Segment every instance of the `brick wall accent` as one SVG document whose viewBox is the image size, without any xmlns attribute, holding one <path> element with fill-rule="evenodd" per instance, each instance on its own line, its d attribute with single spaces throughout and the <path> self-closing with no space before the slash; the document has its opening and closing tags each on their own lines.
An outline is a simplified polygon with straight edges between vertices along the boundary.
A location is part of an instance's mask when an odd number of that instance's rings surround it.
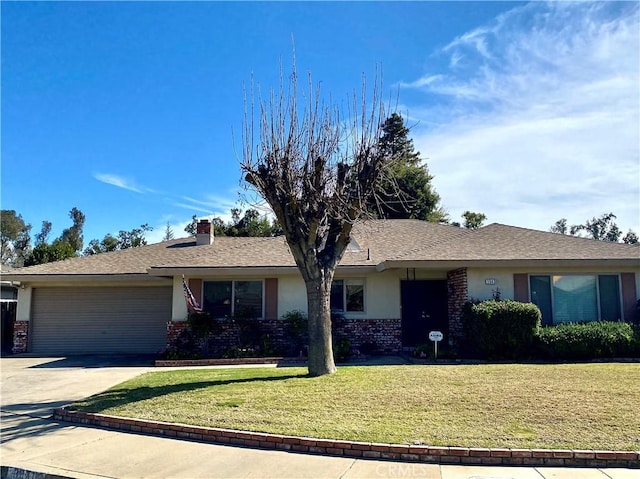
<svg viewBox="0 0 640 479">
<path fill-rule="evenodd" d="M 167 330 L 166 328 L 167 334 L 166 338 L 167 346 L 166 344 L 167 349 L 172 348 L 175 344 L 178 337 L 186 328 L 187 321 L 169 321 L 167 324 Z"/>
<path fill-rule="evenodd" d="M 380 352 L 396 352 L 402 350 L 402 342 L 401 319 L 340 319 L 334 330 L 338 335 L 345 336 L 350 339 L 353 347 L 360 348 L 364 343 L 374 344 Z"/>
<path fill-rule="evenodd" d="M 490 448 L 447 447 L 436 446 L 378 443 L 301 437 L 286 435 L 194 426 L 71 411 L 64 408 L 54 410 L 54 420 L 165 437 L 263 449 L 347 457 L 355 457 L 441 464 L 551 466 L 592 467 L 611 467 L 640 468 L 640 451 L 566 450 Z"/>
<path fill-rule="evenodd" d="M 449 331 L 450 336 L 455 344 L 460 342 L 463 336 L 463 330 L 462 317 L 463 307 L 468 298 L 468 281 L 466 268 L 461 268 L 447 272 L 448 299 Z"/>
<path fill-rule="evenodd" d="M 26 353 L 28 348 L 29 321 L 20 321 L 16 320 L 13 324 L 13 345 L 12 352 L 15 354 Z"/>
<path fill-rule="evenodd" d="M 228 320 L 216 320 L 217 328 L 204 340 L 210 354 L 219 357 L 226 350 L 233 347 L 244 346 L 241 342 L 262 336 L 268 338 L 269 345 L 275 352 L 289 356 L 295 356 L 306 355 L 306 351 L 297 350 L 286 330 L 286 323 L 280 319 L 265 319 L 263 320 L 253 320 L 245 323 Z M 335 326 L 335 335 L 350 338 L 353 348 L 359 348 L 365 343 L 373 343 L 380 352 L 396 352 L 401 350 L 401 319 L 347 319 L 341 318 Z M 167 325 L 167 349 L 175 346 L 177 338 L 186 327 L 186 321 L 170 321 Z M 257 329 L 248 332 L 241 329 L 248 327 Z"/>
</svg>

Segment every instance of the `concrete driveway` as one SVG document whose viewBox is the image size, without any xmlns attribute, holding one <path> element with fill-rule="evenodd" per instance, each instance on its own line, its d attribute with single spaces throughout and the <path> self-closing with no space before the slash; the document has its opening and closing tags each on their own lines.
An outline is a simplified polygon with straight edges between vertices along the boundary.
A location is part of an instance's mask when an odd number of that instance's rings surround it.
<svg viewBox="0 0 640 479">
<path fill-rule="evenodd" d="M 52 409 L 103 391 L 118 383 L 136 376 L 152 369 L 154 360 L 150 357 L 136 356 L 119 357 L 113 356 L 77 356 L 66 358 L 46 358 L 12 357 L 1 358 L 1 371 L 0 369 L 2 417 L 9 415 L 24 415 L 32 417 L 48 417 Z"/>
<path fill-rule="evenodd" d="M 106 478 L 310 478 L 345 479 L 384 478 L 463 479 L 543 479 L 547 478 L 640 479 L 640 471 L 624 469 L 591 469 L 463 466 L 441 466 L 433 464 L 415 464 L 298 454 L 281 451 L 265 451 L 200 443 L 174 439 L 133 434 L 56 422 L 50 419 L 52 409 L 105 390 L 118 383 L 148 371 L 157 369 L 152 366 L 151 358 L 94 356 L 90 357 L 55 358 L 9 357 L 0 359 L 1 391 L 0 455 L 3 474 L 2 479 Z"/>
</svg>

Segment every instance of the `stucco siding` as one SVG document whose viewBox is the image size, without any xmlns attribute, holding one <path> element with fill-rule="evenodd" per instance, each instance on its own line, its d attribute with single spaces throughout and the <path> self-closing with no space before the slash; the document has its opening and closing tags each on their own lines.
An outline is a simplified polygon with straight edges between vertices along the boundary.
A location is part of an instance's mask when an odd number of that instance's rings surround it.
<svg viewBox="0 0 640 479">
<path fill-rule="evenodd" d="M 516 273 L 527 274 L 600 274 L 604 273 L 615 274 L 627 272 L 635 272 L 636 282 L 636 298 L 640 298 L 640 273 L 634 268 L 596 268 L 592 267 L 588 268 L 572 268 L 539 267 L 535 268 L 518 268 L 514 269 L 498 268 L 472 268 L 468 269 L 468 285 L 470 298 L 483 300 L 492 298 L 494 291 L 499 290 L 502 299 L 514 299 L 514 290 L 513 275 Z M 485 280 L 495 280 L 495 284 L 486 284 Z"/>
<path fill-rule="evenodd" d="M 385 272 L 366 277 L 365 282 L 366 316 L 370 318 L 386 319 L 393 318 L 400 318 L 400 280 L 398 276 L 392 272 Z M 356 317 L 356 314 L 350 316 Z"/>
<path fill-rule="evenodd" d="M 513 271 L 502 269 L 468 269 L 467 273 L 468 277 L 468 292 L 469 298 L 483 300 L 492 299 L 495 291 L 499 291 L 501 299 L 514 299 Z M 494 284 L 486 284 L 486 281 L 495 282 Z"/>
<path fill-rule="evenodd" d="M 336 274 L 335 279 L 356 278 L 364 278 L 365 286 L 365 311 L 361 313 L 344 313 L 345 318 L 363 318 L 386 319 L 400 317 L 400 281 L 403 275 L 396 271 L 385 272 L 366 275 L 358 274 L 347 275 L 343 274 Z M 293 310 L 307 311 L 306 291 L 303 280 L 296 276 L 281 276 L 278 280 L 278 316 L 281 317 L 286 313 Z"/>
<path fill-rule="evenodd" d="M 188 314 L 187 305 L 185 300 L 181 277 L 175 276 L 173 279 L 172 302 L 172 321 L 186 321 Z"/>
<path fill-rule="evenodd" d="M 288 312 L 296 310 L 301 311 L 306 313 L 307 309 L 306 289 L 302 277 L 296 275 L 278 276 L 278 319 Z"/>
</svg>

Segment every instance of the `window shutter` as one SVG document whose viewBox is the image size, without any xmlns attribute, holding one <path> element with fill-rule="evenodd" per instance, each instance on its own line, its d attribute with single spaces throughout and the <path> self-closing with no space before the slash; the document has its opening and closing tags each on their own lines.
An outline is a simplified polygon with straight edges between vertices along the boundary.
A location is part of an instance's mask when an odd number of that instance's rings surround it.
<svg viewBox="0 0 640 479">
<path fill-rule="evenodd" d="M 628 322 L 633 321 L 636 313 L 636 288 L 635 273 L 621 273 L 621 281 L 622 297 L 624 316 L 624 320 Z"/>
<path fill-rule="evenodd" d="M 269 320 L 278 318 L 278 278 L 265 278 L 265 319 Z"/>
<path fill-rule="evenodd" d="M 514 288 L 514 300 L 519 302 L 526 303 L 530 301 L 529 296 L 529 287 L 528 276 L 525 272 L 525 274 L 513 274 Z"/>
</svg>

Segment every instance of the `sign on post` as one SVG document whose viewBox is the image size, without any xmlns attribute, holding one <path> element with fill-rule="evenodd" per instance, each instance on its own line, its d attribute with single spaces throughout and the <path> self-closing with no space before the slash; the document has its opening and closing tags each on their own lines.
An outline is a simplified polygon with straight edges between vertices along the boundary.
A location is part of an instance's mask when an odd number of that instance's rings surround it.
<svg viewBox="0 0 640 479">
<path fill-rule="evenodd" d="M 443 333 L 439 331 L 431 331 L 429 334 L 429 339 L 434 342 L 434 356 L 436 360 L 438 356 L 437 352 L 438 348 L 438 346 L 437 348 L 438 342 L 442 341 L 443 337 Z"/>
</svg>

